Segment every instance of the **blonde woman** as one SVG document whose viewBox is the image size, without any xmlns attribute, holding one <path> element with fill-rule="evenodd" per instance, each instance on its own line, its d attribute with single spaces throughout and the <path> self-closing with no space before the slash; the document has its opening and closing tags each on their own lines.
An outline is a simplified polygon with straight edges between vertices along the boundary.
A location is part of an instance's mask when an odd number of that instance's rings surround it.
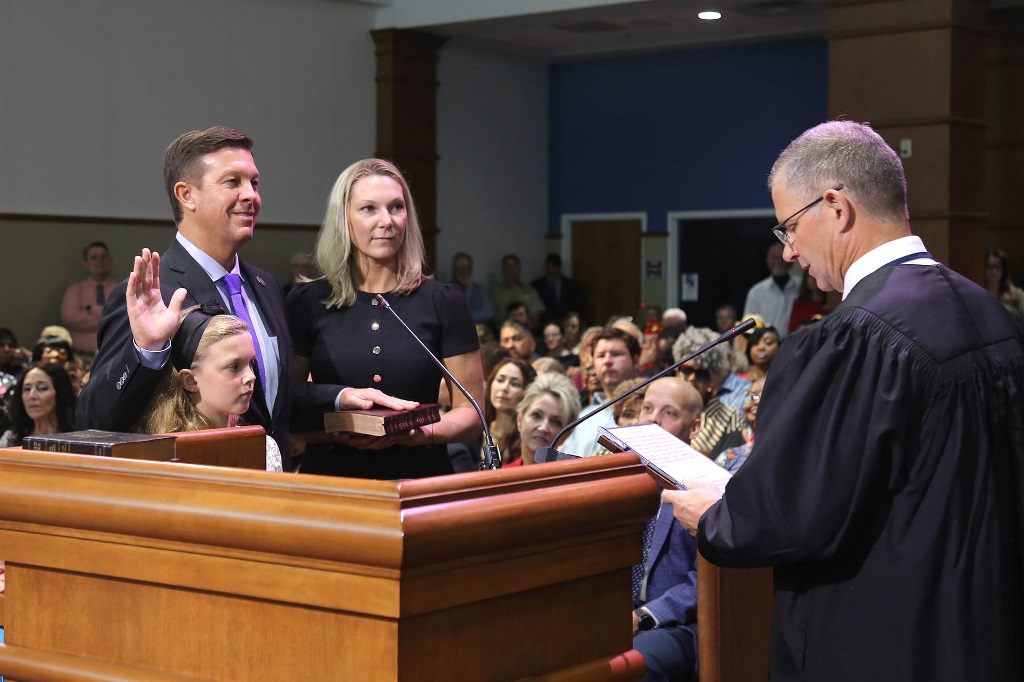
<svg viewBox="0 0 1024 682">
<path fill-rule="evenodd" d="M 453 472 L 446 445 L 473 440 L 482 431 L 475 410 L 461 392 L 449 385 L 453 405 L 440 422 L 394 436 L 380 437 L 323 433 L 322 412 L 338 409 L 368 409 L 374 405 L 394 409 L 410 409 L 421 403 L 437 402 L 442 372 L 375 296 L 382 293 L 390 305 L 480 404 L 484 401 L 484 385 L 477 336 L 465 298 L 457 285 L 439 283 L 423 275 L 424 248 L 418 220 L 406 180 L 392 163 L 379 159 L 367 159 L 354 164 L 341 173 L 330 193 L 327 210 L 318 238 L 315 254 L 324 278 L 295 286 L 287 300 L 288 321 L 294 345 L 297 390 L 292 417 L 292 429 L 309 431 L 301 472 L 380 479 L 416 478 Z"/>
</svg>

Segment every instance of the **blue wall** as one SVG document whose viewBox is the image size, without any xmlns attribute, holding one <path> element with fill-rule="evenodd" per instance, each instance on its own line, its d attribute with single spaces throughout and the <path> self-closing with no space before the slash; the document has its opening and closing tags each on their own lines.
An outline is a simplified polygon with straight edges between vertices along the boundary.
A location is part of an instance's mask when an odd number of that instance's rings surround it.
<svg viewBox="0 0 1024 682">
<path fill-rule="evenodd" d="M 824 39 L 758 44 L 552 65 L 550 76 L 550 234 L 560 233 L 560 214 L 602 212 L 648 212 L 648 230 L 664 232 L 666 212 L 675 211 L 771 208 L 771 201 L 764 181 L 778 153 L 800 132 L 826 119 L 828 96 L 828 44 Z"/>
</svg>

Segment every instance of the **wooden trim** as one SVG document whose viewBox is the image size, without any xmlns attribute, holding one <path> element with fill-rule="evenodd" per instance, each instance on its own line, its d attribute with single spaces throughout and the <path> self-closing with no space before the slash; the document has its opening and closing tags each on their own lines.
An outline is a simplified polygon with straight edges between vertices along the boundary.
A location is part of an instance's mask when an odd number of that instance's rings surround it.
<svg viewBox="0 0 1024 682">
<path fill-rule="evenodd" d="M 958 116 L 930 116 L 923 117 L 900 119 L 896 118 L 888 119 L 874 119 L 870 121 L 872 127 L 876 130 L 891 128 L 923 127 L 941 125 L 952 125 L 985 129 L 990 126 L 986 119 Z"/>
<path fill-rule="evenodd" d="M 14 221 L 34 223 L 45 222 L 52 222 L 91 225 L 97 224 L 112 225 L 127 225 L 162 228 L 173 227 L 172 221 L 165 219 L 112 217 L 47 214 L 12 213 L 0 212 L 0 221 Z M 319 231 L 320 225 L 309 224 L 279 223 L 264 221 L 259 221 L 258 225 L 263 228 L 291 231 Z"/>
<path fill-rule="evenodd" d="M 0 664 L 7 672 L 8 678 L 15 678 L 21 682 L 186 682 L 196 678 L 164 673 L 148 669 L 100 661 L 13 645 L 1 645 L 0 650 Z"/>
<path fill-rule="evenodd" d="M 991 29 L 960 24 L 948 21 L 938 21 L 915 24 L 906 24 L 891 26 L 872 26 L 858 29 L 840 30 L 829 30 L 825 37 L 830 41 L 875 37 L 885 35 L 893 35 L 934 31 L 953 30 L 973 33 L 987 37 L 992 35 Z"/>
</svg>

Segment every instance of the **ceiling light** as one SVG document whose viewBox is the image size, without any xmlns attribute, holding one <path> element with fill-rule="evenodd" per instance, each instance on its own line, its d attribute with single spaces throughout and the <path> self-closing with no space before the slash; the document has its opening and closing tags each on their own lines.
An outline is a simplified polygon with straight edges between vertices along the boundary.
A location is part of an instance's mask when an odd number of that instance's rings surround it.
<svg viewBox="0 0 1024 682">
<path fill-rule="evenodd" d="M 712 21 L 713 20 L 717 20 L 721 18 L 721 13 L 716 11 L 703 11 L 698 13 L 698 18 L 702 20 Z"/>
</svg>

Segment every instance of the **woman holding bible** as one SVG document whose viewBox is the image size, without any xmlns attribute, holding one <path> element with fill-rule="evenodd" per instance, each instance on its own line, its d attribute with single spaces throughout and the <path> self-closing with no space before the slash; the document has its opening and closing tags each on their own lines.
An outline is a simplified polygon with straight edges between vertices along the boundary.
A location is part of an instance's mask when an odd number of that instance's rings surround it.
<svg viewBox="0 0 1024 682">
<path fill-rule="evenodd" d="M 338 409 L 412 409 L 419 404 L 437 402 L 442 372 L 376 295 L 382 294 L 390 306 L 478 402 L 483 404 L 484 386 L 477 337 L 466 300 L 457 286 L 439 283 L 423 274 L 424 248 L 418 220 L 406 180 L 392 163 L 378 159 L 367 159 L 354 164 L 341 173 L 332 189 L 314 253 L 324 277 L 294 286 L 285 303 L 294 347 L 297 390 L 292 417 L 292 430 L 309 432 L 300 472 L 379 479 L 416 478 L 453 472 L 446 444 L 473 440 L 482 429 L 474 408 L 456 387 L 448 385 L 453 407 L 438 422 L 397 435 L 378 437 L 346 433 L 324 434 L 323 413 Z"/>
</svg>

